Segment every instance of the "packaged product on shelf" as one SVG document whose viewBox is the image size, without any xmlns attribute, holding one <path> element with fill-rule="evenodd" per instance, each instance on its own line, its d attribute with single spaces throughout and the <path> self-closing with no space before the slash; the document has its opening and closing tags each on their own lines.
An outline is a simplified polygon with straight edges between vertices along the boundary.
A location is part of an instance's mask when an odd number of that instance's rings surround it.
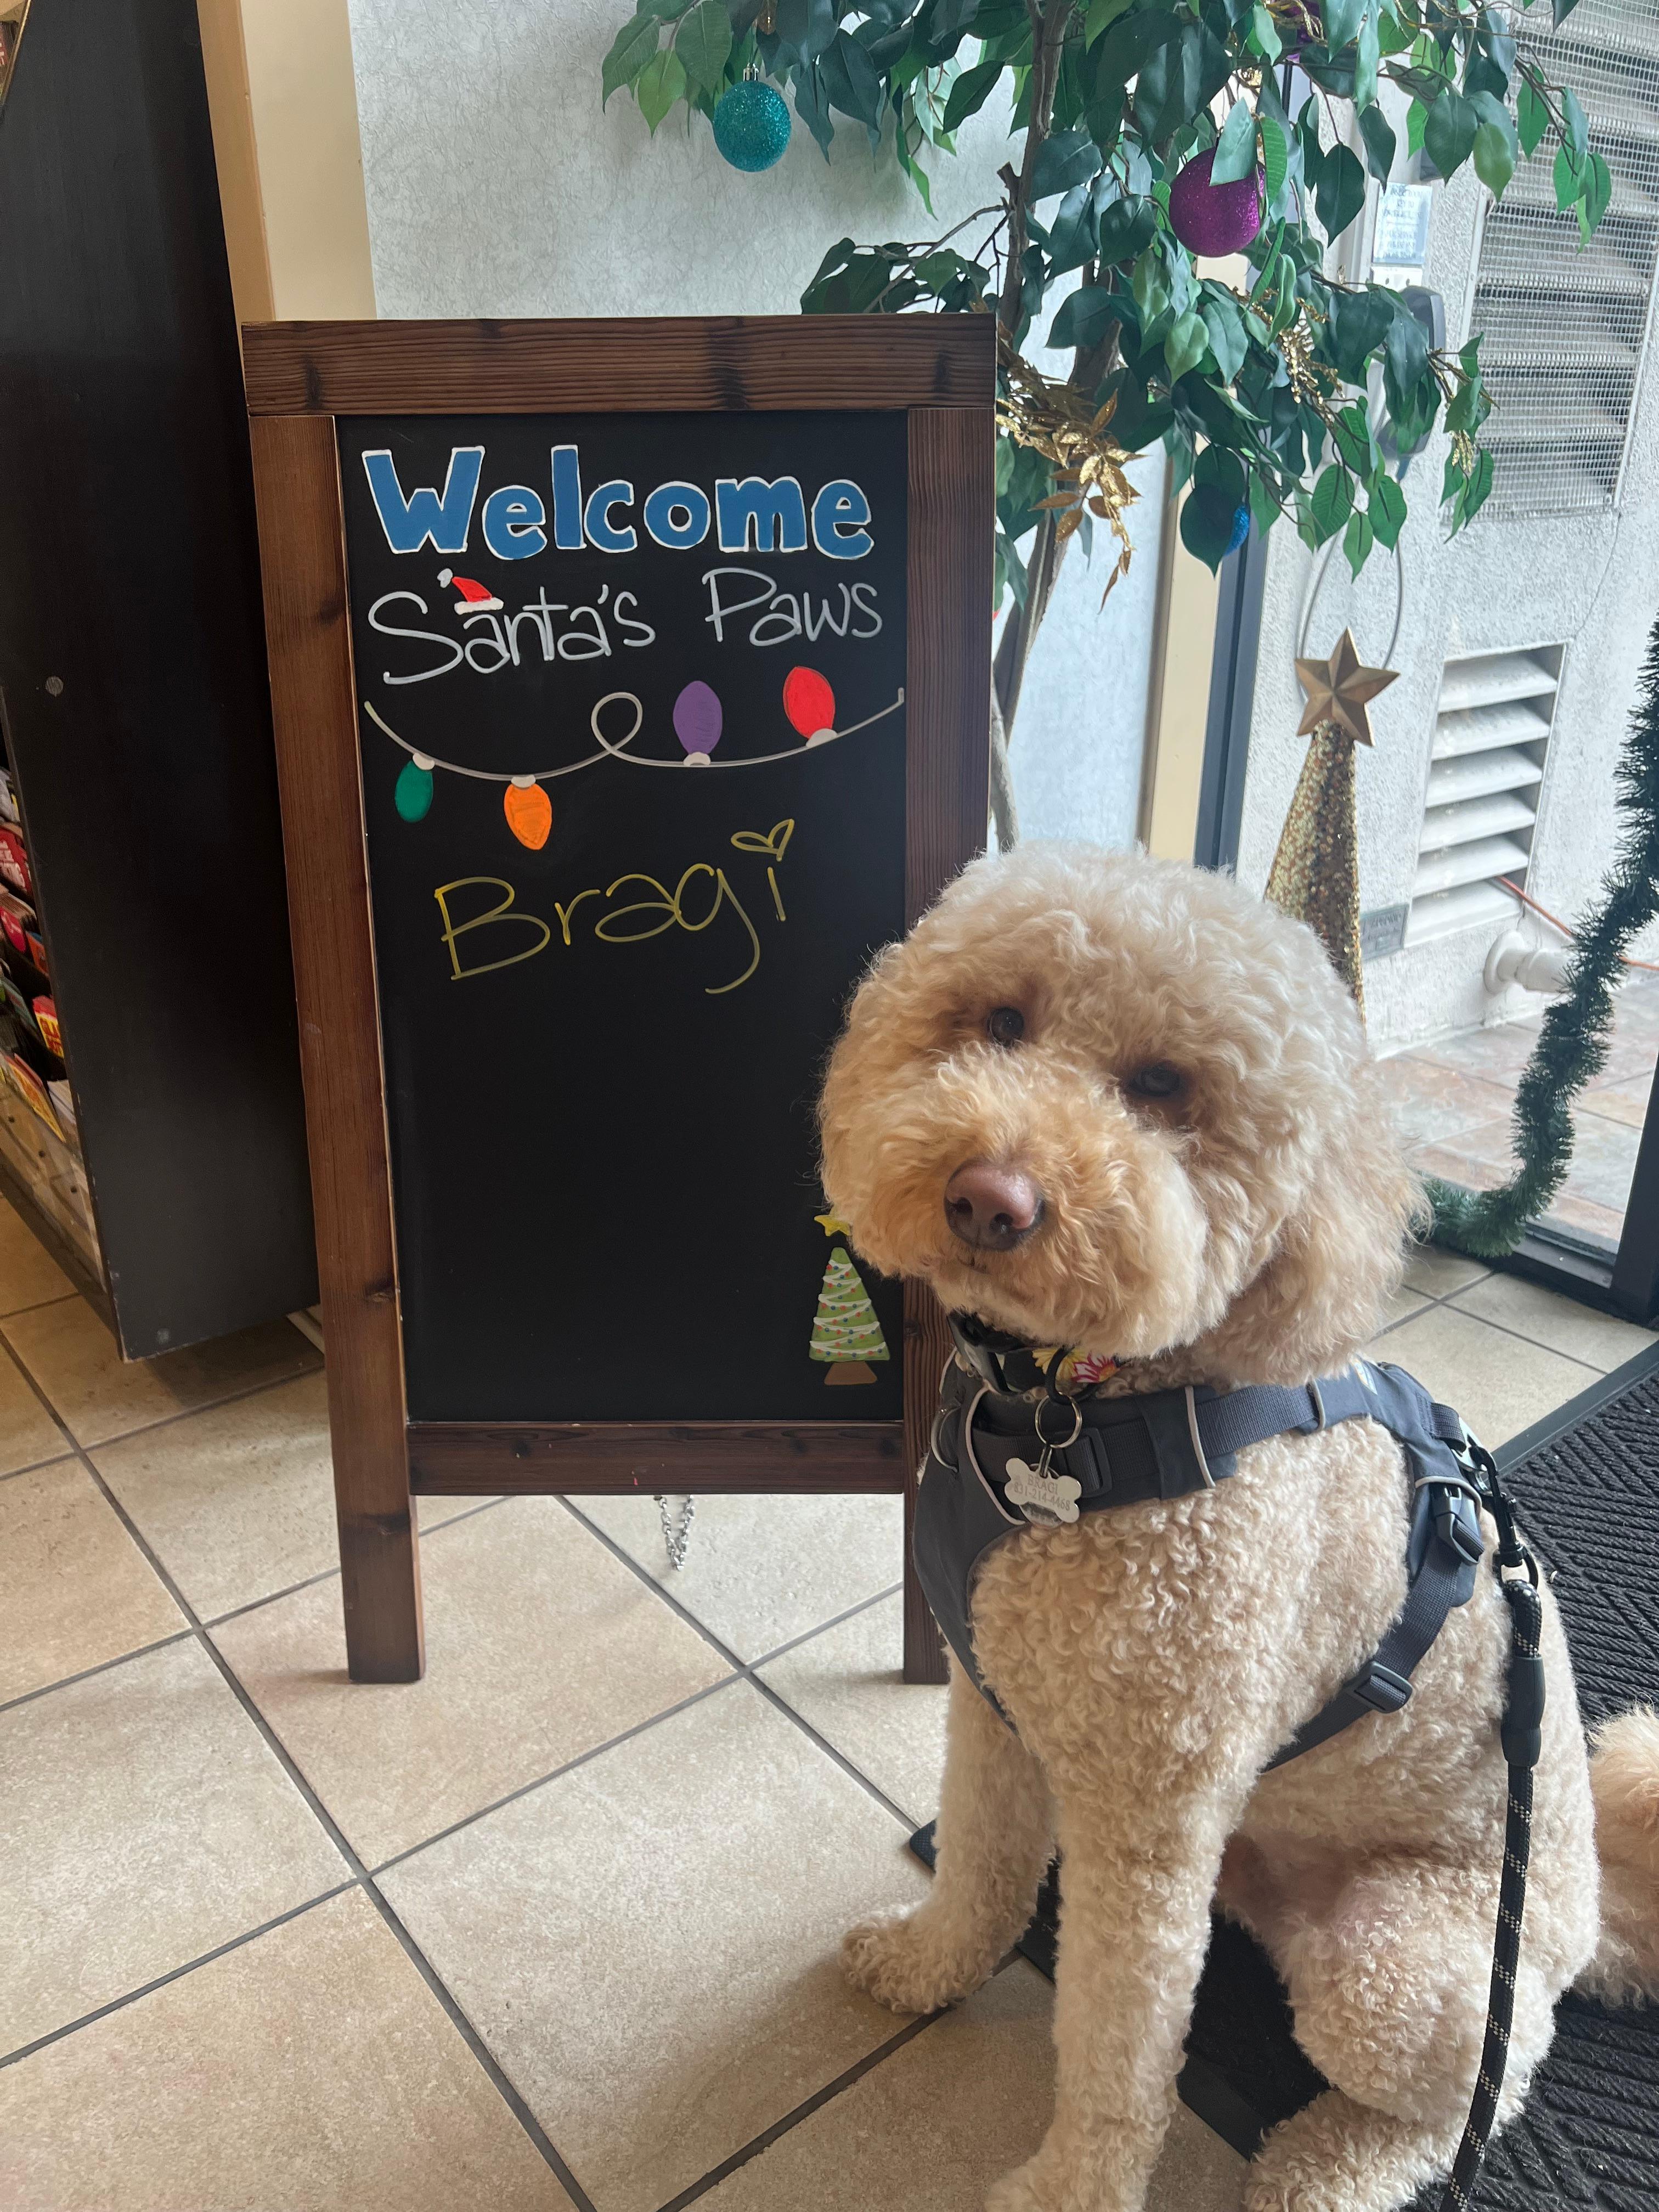
<svg viewBox="0 0 1659 2212">
<path fill-rule="evenodd" d="M 0 878 L 27 896 L 32 896 L 33 887 L 27 849 L 20 830 L 13 824 L 0 822 Z"/>
<path fill-rule="evenodd" d="M 20 1096 L 54 1134 L 62 1139 L 64 1131 L 46 1083 L 18 1053 L 13 1052 L 3 1055 L 3 1065 L 7 1079 Z"/>
<path fill-rule="evenodd" d="M 42 1040 L 48 1050 L 59 1059 L 63 1058 L 62 1039 L 53 1000 L 48 995 L 41 994 L 32 1000 L 32 1011 Z"/>
<path fill-rule="evenodd" d="M 58 1079 L 48 1081 L 46 1088 L 63 1133 L 68 1141 L 78 1150 L 79 1145 L 78 1125 L 72 1093 L 67 1079 Z"/>
<path fill-rule="evenodd" d="M 39 938 L 37 917 L 33 908 L 13 891 L 0 885 L 0 933 L 18 952 L 33 960 L 36 958 L 31 948 L 31 939 Z M 41 959 L 35 962 L 44 970 L 44 947 L 41 944 Z"/>
<path fill-rule="evenodd" d="M 12 823 L 20 822 L 21 817 L 11 775 L 9 769 L 0 767 L 0 819 Z"/>
</svg>

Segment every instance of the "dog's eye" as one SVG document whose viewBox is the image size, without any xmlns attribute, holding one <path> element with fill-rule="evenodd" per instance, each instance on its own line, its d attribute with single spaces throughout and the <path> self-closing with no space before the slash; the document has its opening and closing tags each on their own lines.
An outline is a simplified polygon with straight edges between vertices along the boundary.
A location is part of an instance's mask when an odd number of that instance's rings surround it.
<svg viewBox="0 0 1659 2212">
<path fill-rule="evenodd" d="M 1160 1062 L 1139 1069 L 1128 1078 L 1127 1088 L 1139 1096 L 1160 1100 L 1170 1098 L 1182 1091 L 1184 1079 L 1180 1072 L 1170 1064 Z"/>
<path fill-rule="evenodd" d="M 1017 1043 L 1024 1036 L 1025 1026 L 1024 1017 L 1018 1007 L 1005 1006 L 994 1009 L 987 1018 L 986 1030 L 989 1039 L 999 1046 L 1008 1047 Z"/>
</svg>

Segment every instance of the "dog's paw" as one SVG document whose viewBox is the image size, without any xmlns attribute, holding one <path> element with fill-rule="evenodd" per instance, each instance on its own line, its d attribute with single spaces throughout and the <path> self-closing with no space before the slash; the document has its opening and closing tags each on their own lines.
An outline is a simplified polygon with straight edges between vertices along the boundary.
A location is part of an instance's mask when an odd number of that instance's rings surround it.
<svg viewBox="0 0 1659 2212">
<path fill-rule="evenodd" d="M 908 1917 L 870 1921 L 854 1927 L 842 1941 L 842 1955 L 844 1970 L 854 1986 L 892 2010 L 913 2014 L 932 2014 L 954 2003 L 981 1984 L 995 1963 L 964 1962 L 945 1944 L 925 1907 Z"/>
<path fill-rule="evenodd" d="M 1036 2160 L 1005 2175 L 990 2191 L 985 2201 L 985 2212 L 1054 2212 L 1049 2198 L 1040 2192 L 1035 2177 Z"/>
</svg>

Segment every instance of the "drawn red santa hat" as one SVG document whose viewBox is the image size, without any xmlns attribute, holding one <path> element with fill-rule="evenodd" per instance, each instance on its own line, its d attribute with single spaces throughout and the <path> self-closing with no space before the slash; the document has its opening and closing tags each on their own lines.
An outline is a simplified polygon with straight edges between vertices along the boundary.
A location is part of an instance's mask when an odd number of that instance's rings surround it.
<svg viewBox="0 0 1659 2212">
<path fill-rule="evenodd" d="M 439 572 L 440 586 L 453 585 L 459 595 L 454 611 L 462 615 L 499 611 L 503 607 L 503 602 L 475 580 L 456 574 L 447 567 Z"/>
</svg>

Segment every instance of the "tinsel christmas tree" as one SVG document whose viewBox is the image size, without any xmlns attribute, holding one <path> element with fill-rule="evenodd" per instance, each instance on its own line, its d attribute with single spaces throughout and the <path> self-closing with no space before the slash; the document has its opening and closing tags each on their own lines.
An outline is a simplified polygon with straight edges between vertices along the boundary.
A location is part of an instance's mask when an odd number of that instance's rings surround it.
<svg viewBox="0 0 1659 2212">
<path fill-rule="evenodd" d="M 876 1380 L 866 1362 L 887 1360 L 890 1357 L 878 1320 L 847 1251 L 838 1245 L 830 1255 L 818 1300 L 810 1349 L 811 1359 L 831 1364 L 825 1384 L 857 1384 Z"/>
<path fill-rule="evenodd" d="M 1512 1122 L 1517 1169 L 1507 1184 L 1476 1193 L 1437 1178 L 1427 1179 L 1437 1241 L 1479 1257 L 1498 1258 L 1515 1249 L 1531 1221 L 1547 1210 L 1565 1178 L 1574 1146 L 1571 1101 L 1605 1064 L 1613 1017 L 1613 990 L 1627 947 L 1659 912 L 1659 627 L 1650 634 L 1638 699 L 1615 781 L 1623 831 L 1613 865 L 1604 880 L 1599 908 L 1577 929 L 1566 994 L 1547 1007 L 1538 1042 L 1517 1087 Z"/>
</svg>

